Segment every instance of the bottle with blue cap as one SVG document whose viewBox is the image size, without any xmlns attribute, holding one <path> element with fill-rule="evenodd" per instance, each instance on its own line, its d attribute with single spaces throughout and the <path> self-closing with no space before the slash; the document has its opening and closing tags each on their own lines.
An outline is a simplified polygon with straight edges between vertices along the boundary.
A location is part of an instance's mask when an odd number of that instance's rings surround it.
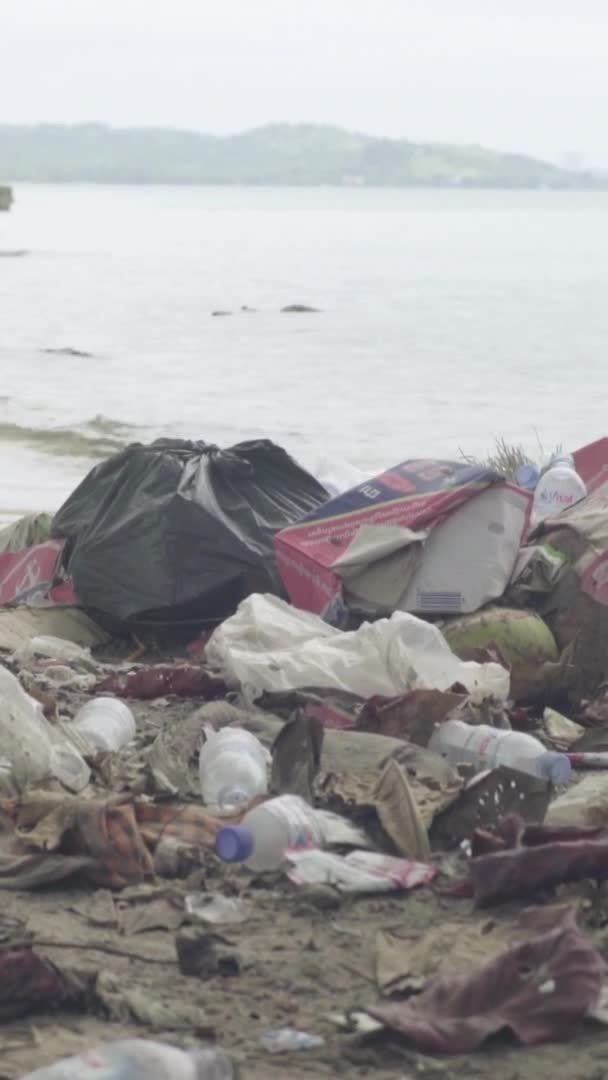
<svg viewBox="0 0 608 1080">
<path fill-rule="evenodd" d="M 528 491 L 534 491 L 539 481 L 540 475 L 538 467 L 532 463 L 524 462 L 518 466 L 515 472 L 515 480 L 518 485 Z"/>
<path fill-rule="evenodd" d="M 564 786 L 570 778 L 571 766 L 569 758 L 563 753 L 548 751 L 540 741 L 528 733 L 506 729 L 495 728 L 489 725 L 472 725 L 458 719 L 448 719 L 436 727 L 428 744 L 429 748 L 446 758 L 451 765 L 470 764 L 481 771 L 503 766 L 547 780 L 556 786 Z"/>
<path fill-rule="evenodd" d="M 285 852 L 289 849 L 323 845 L 324 837 L 322 816 L 298 796 L 284 795 L 267 801 L 247 812 L 240 825 L 221 827 L 216 836 L 215 851 L 220 858 L 228 862 L 242 862 L 248 869 L 259 873 L 277 869 L 282 863 Z"/>
</svg>

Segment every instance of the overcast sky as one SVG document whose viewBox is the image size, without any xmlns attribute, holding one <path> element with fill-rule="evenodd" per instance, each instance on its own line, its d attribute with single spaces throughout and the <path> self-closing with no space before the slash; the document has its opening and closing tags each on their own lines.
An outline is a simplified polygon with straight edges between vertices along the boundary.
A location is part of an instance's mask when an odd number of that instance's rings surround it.
<svg viewBox="0 0 608 1080">
<path fill-rule="evenodd" d="M 4 0 L 0 5 L 0 121 L 18 123 L 100 121 L 122 126 L 145 125 L 175 126 L 219 133 L 232 132 L 273 121 L 307 121 L 331 123 L 362 131 L 414 139 L 480 143 L 501 149 L 517 149 L 555 159 L 564 151 L 581 151 L 587 164 L 608 165 L 608 0 Z"/>
</svg>

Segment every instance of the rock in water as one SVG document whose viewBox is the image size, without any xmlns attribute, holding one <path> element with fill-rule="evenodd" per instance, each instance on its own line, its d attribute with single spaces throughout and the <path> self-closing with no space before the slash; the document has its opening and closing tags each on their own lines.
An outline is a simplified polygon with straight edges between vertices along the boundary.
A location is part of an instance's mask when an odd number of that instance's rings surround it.
<svg viewBox="0 0 608 1080">
<path fill-rule="evenodd" d="M 292 304 L 281 309 L 282 313 L 320 313 L 320 309 L 301 304 Z"/>
</svg>

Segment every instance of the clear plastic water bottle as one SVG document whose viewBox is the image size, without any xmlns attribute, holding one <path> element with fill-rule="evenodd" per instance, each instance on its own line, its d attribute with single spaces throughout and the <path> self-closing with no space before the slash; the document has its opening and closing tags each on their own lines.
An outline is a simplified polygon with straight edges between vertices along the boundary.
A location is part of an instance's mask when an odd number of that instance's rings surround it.
<svg viewBox="0 0 608 1080">
<path fill-rule="evenodd" d="M 536 487 L 535 491 L 531 517 L 531 528 L 534 528 L 547 518 L 555 517 L 587 496 L 586 485 L 576 471 L 572 455 L 558 454 L 552 458 L 549 467 L 541 476 Z"/>
<path fill-rule="evenodd" d="M 572 767 L 566 754 L 548 751 L 538 739 L 526 733 L 496 728 L 486 725 L 471 725 L 461 720 L 451 719 L 437 726 L 428 744 L 429 748 L 443 756 L 453 765 L 470 764 L 481 771 L 503 766 L 550 781 L 557 786 L 567 784 Z"/>
<path fill-rule="evenodd" d="M 216 835 L 215 852 L 226 862 L 242 862 L 255 873 L 276 870 L 282 863 L 285 851 L 291 848 L 319 846 L 323 843 L 324 833 L 321 818 L 311 806 L 298 796 L 284 795 L 267 801 L 247 812 L 240 825 L 222 827 Z"/>
<path fill-rule="evenodd" d="M 268 766 L 270 755 L 255 736 L 243 728 L 227 727 L 217 732 L 211 732 L 201 748 L 199 760 L 199 770 L 201 791 L 205 804 L 225 809 L 245 805 L 258 795 L 266 794 L 268 789 Z"/>
<path fill-rule="evenodd" d="M 185 1051 L 147 1040 L 124 1040 L 103 1045 L 27 1074 L 21 1080 L 236 1080 L 236 1072 L 229 1058 L 222 1051 L 211 1049 L 191 1050 Z"/>
<path fill-rule="evenodd" d="M 73 722 L 74 726 L 93 749 L 109 752 L 117 752 L 135 737 L 136 731 L 135 721 L 131 711 L 125 703 L 113 697 L 98 697 L 86 703 L 78 712 Z"/>
</svg>

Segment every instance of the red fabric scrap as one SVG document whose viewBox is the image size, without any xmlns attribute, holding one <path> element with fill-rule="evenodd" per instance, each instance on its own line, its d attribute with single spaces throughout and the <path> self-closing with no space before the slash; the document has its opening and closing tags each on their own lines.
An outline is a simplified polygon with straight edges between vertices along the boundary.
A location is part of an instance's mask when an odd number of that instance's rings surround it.
<svg viewBox="0 0 608 1080">
<path fill-rule="evenodd" d="M 0 1018 L 4 1019 L 23 1015 L 42 1007 L 53 1007 L 59 1005 L 67 996 L 66 980 L 61 972 L 44 957 L 38 954 L 30 948 L 0 952 Z"/>
<path fill-rule="evenodd" d="M 472 973 L 451 973 L 432 976 L 421 994 L 408 1000 L 377 1005 L 367 1010 L 372 1017 L 404 1036 L 419 1050 L 434 1053 L 466 1053 L 476 1049 L 489 1037 L 507 1028 L 522 1043 L 528 1045 L 569 1039 L 585 1015 L 597 1005 L 607 969 L 599 953 L 585 938 L 576 925 L 572 908 L 566 910 L 558 926 L 508 950 Z"/>
<path fill-rule="evenodd" d="M 469 869 L 468 893 L 451 891 L 451 895 L 473 895 L 477 907 L 514 899 L 565 883 L 589 878 L 599 880 L 608 878 L 608 830 L 602 827 L 580 827 L 527 825 L 517 815 L 509 815 L 501 824 L 494 834 L 478 829 L 473 838 L 473 855 Z"/>
<path fill-rule="evenodd" d="M 111 675 L 97 685 L 96 692 L 111 692 L 121 697 L 147 700 L 172 695 L 183 697 L 196 697 L 215 698 L 227 692 L 224 679 L 199 666 L 183 665 L 155 665 L 130 672 L 126 675 L 118 673 Z"/>
</svg>

